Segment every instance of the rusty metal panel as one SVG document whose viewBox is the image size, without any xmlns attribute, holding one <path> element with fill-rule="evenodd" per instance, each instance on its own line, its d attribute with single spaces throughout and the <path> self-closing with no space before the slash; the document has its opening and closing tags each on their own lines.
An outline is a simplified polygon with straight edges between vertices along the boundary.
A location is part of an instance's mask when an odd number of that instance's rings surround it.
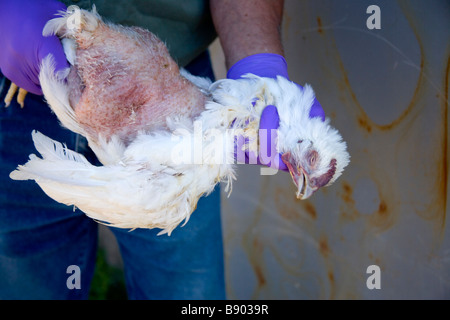
<svg viewBox="0 0 450 320">
<path fill-rule="evenodd" d="M 450 2 L 445 0 L 421 1 L 378 1 L 324 0 L 308 1 L 286 0 L 283 37 L 291 79 L 301 84 L 311 83 L 328 116 L 347 142 L 352 157 L 350 165 L 334 185 L 321 190 L 308 200 L 298 201 L 289 175 L 281 172 L 273 176 L 261 176 L 258 167 L 240 166 L 231 198 L 222 197 L 226 261 L 227 292 L 230 299 L 407 299 L 450 298 L 450 242 L 447 201 L 449 197 L 448 184 L 448 124 L 450 45 Z M 371 264 L 380 267 L 380 289 L 369 289 L 366 282 L 370 275 L 366 271 Z M 381 29 L 369 29 L 366 22 L 371 15 L 366 10 L 372 4 L 380 8 Z"/>
</svg>

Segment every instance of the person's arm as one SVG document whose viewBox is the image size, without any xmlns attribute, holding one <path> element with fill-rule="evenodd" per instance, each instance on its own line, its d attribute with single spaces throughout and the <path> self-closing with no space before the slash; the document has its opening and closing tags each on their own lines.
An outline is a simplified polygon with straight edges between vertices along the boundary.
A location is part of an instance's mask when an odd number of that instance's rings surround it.
<svg viewBox="0 0 450 320">
<path fill-rule="evenodd" d="M 266 77 L 276 79 L 280 76 L 289 79 L 288 71 L 281 40 L 281 26 L 284 0 L 210 0 L 211 14 L 226 58 L 227 74 L 227 79 L 240 79 L 247 74 L 253 74 L 260 77 Z M 258 156 L 256 163 L 287 171 L 289 170 L 282 160 L 281 154 L 273 154 L 270 141 L 275 138 L 276 134 L 271 135 L 272 129 L 279 128 L 279 118 L 276 106 L 270 104 L 262 112 L 260 122 L 260 134 L 268 134 L 266 138 L 268 154 L 272 155 L 272 159 L 267 160 Z M 325 115 L 320 103 L 315 99 L 311 107 L 310 118 L 319 117 L 324 121 Z M 242 145 L 246 140 L 242 137 L 237 137 L 236 142 L 237 150 L 242 150 Z M 250 155 L 246 150 L 245 156 L 250 159 Z"/>
<path fill-rule="evenodd" d="M 283 55 L 283 50 L 280 33 L 283 11 L 284 0 L 210 0 L 211 11 L 214 23 L 222 45 L 226 59 L 227 68 L 229 68 L 242 59 L 253 54 L 268 53 Z"/>
</svg>

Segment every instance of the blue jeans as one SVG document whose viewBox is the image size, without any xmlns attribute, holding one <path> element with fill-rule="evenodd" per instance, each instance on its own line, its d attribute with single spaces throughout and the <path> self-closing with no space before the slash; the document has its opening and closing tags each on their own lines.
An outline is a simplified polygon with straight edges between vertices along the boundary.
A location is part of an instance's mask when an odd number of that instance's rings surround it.
<svg viewBox="0 0 450 320">
<path fill-rule="evenodd" d="M 92 163 L 97 160 L 86 144 L 85 139 L 61 127 L 57 120 L 41 97 L 28 94 L 23 110 L 14 102 L 7 108 L 0 102 L 0 299 L 87 299 L 96 259 L 98 224 L 79 211 L 58 203 L 46 196 L 34 181 L 12 181 L 8 175 L 19 165 L 26 162 L 29 154 L 36 152 L 31 139 L 31 130 L 37 130 L 55 140 L 66 143 L 69 148 L 84 154 Z M 166 235 L 157 236 L 158 230 L 138 229 L 133 231 L 111 228 L 118 241 L 124 263 L 125 277 L 129 299 L 225 299 L 222 235 L 220 213 L 220 191 L 217 187 L 210 196 L 200 199 L 197 209 L 184 227 L 175 229 L 170 237 Z M 194 74 L 213 77 L 208 53 L 204 53 L 186 68 Z M 0 73 L 0 100 L 2 103 L 10 83 Z M 78 276 L 80 288 L 67 285 L 69 277 Z M 67 268 L 71 265 L 79 266 L 79 273 Z"/>
</svg>

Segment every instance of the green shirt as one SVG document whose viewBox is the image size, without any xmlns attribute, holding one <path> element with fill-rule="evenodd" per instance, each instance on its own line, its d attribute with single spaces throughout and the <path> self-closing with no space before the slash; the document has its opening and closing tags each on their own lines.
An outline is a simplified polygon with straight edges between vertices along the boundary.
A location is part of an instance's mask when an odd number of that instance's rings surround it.
<svg viewBox="0 0 450 320">
<path fill-rule="evenodd" d="M 94 3 L 98 12 L 106 21 L 131 26 L 139 26 L 147 29 L 156 34 L 159 38 L 165 42 L 172 56 L 180 66 L 184 66 L 194 59 L 197 55 L 204 51 L 215 38 L 216 34 L 210 13 L 208 0 L 71 0 L 62 0 L 67 6 L 72 5 L 76 5 L 84 9 L 91 10 Z"/>
</svg>

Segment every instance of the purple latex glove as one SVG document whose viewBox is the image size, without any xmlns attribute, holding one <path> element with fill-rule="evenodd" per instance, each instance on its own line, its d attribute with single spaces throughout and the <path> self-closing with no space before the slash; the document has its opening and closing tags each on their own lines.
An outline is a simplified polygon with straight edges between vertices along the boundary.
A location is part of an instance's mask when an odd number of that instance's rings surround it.
<svg viewBox="0 0 450 320">
<path fill-rule="evenodd" d="M 289 79 L 286 60 L 281 55 L 268 53 L 262 53 L 249 56 L 235 63 L 229 70 L 227 74 L 227 79 L 238 79 L 247 73 L 251 73 L 262 77 L 275 78 L 279 75 Z M 256 164 L 265 165 L 277 169 L 288 171 L 287 167 L 281 159 L 281 154 L 272 154 L 272 149 L 276 136 L 276 130 L 279 126 L 279 117 L 276 106 L 270 105 L 263 110 L 260 122 L 260 141 L 267 141 L 265 148 L 262 147 L 256 160 Z M 319 117 L 325 122 L 325 114 L 319 102 L 315 98 L 309 116 L 310 118 Z M 249 163 L 255 163 L 255 156 L 246 152 L 245 159 L 238 159 L 238 161 Z M 236 144 L 239 151 L 244 142 L 244 137 L 237 137 Z M 303 87 L 297 84 L 301 88 Z"/>
<path fill-rule="evenodd" d="M 0 0 L 0 68 L 2 73 L 13 82 L 20 87 L 32 93 L 41 95 L 42 92 L 38 78 L 39 74 L 41 61 L 50 53 L 54 56 L 56 65 L 56 70 L 60 70 L 69 66 L 66 60 L 60 40 L 56 36 L 42 37 L 42 31 L 47 21 L 54 18 L 56 13 L 61 10 L 66 10 L 66 5 L 55 0 Z"/>
<path fill-rule="evenodd" d="M 277 129 L 279 125 L 279 116 L 276 107 L 272 105 L 268 105 L 264 109 L 260 120 L 259 135 L 260 146 L 258 155 L 246 151 L 242 151 L 244 144 L 250 141 L 243 136 L 239 135 L 235 138 L 235 157 L 239 163 L 265 165 L 277 169 L 288 171 L 287 166 L 281 160 L 280 155 L 275 152 L 275 147 L 274 142 L 276 141 Z"/>
</svg>

